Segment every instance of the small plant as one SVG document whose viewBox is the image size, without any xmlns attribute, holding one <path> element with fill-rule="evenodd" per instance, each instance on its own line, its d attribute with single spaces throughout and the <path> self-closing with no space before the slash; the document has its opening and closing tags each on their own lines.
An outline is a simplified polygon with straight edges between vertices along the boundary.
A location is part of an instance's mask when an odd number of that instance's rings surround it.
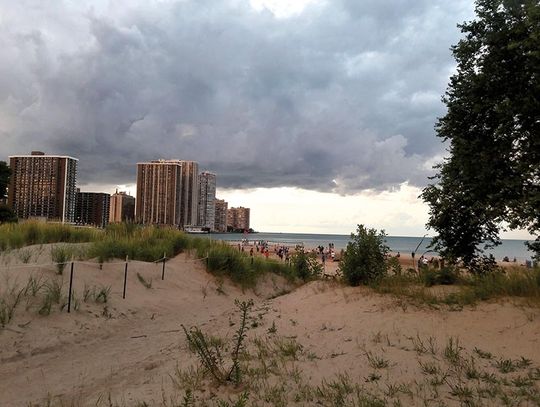
<svg viewBox="0 0 540 407">
<path fill-rule="evenodd" d="M 492 355 L 493 356 L 490 352 L 483 351 L 478 348 L 476 348 L 475 346 L 474 351 L 480 358 L 485 359 L 492 359 Z"/>
<path fill-rule="evenodd" d="M 390 365 L 389 361 L 380 356 L 375 355 L 374 356 L 372 352 L 366 352 L 365 355 L 367 357 L 369 365 L 373 368 L 375 369 L 379 369 L 388 368 Z"/>
<path fill-rule="evenodd" d="M 275 321 L 273 321 L 271 326 L 268 330 L 267 332 L 270 334 L 275 334 L 277 331 L 276 324 L 275 326 Z"/>
<path fill-rule="evenodd" d="M 25 264 L 29 263 L 32 257 L 32 251 L 29 249 L 20 249 L 18 255 L 19 259 Z"/>
<path fill-rule="evenodd" d="M 18 305 L 24 294 L 25 289 L 20 289 L 15 285 L 8 290 L 0 299 L 0 326 L 4 327 L 10 322 L 14 315 L 15 310 Z"/>
<path fill-rule="evenodd" d="M 95 302 L 100 303 L 107 303 L 110 295 L 111 287 L 109 286 L 102 286 L 95 290 L 94 298 Z"/>
<path fill-rule="evenodd" d="M 52 304 L 60 304 L 62 299 L 62 287 L 63 283 L 61 279 L 54 279 L 44 284 L 43 290 L 44 292 L 44 296 L 40 307 L 38 311 L 39 314 L 44 316 L 49 315 L 52 309 Z"/>
<path fill-rule="evenodd" d="M 495 364 L 496 368 L 502 373 L 505 374 L 513 372 L 517 370 L 517 365 L 510 359 L 501 359 L 503 360 L 496 361 Z"/>
<path fill-rule="evenodd" d="M 51 248 L 51 256 L 52 260 L 56 263 L 57 273 L 61 276 L 69 260 L 72 256 L 73 252 L 68 246 L 64 245 L 59 245 Z"/>
<path fill-rule="evenodd" d="M 143 276 L 139 273 L 137 271 L 137 277 L 139 281 L 142 285 L 148 289 L 151 289 L 152 287 L 152 279 L 149 280 L 151 281 L 146 281 Z"/>
<path fill-rule="evenodd" d="M 238 386 L 241 381 L 240 355 L 244 348 L 244 343 L 246 336 L 248 314 L 253 306 L 253 300 L 243 301 L 235 300 L 235 303 L 240 312 L 240 325 L 233 338 L 233 348 L 230 354 L 230 366 L 226 367 L 220 346 L 217 346 L 210 341 L 208 336 L 203 333 L 198 327 L 192 327 L 189 331 L 182 325 L 189 347 L 195 351 L 207 373 L 208 373 L 220 384 L 233 383 Z"/>
<path fill-rule="evenodd" d="M 461 347 L 457 338 L 450 337 L 447 342 L 443 355 L 448 362 L 453 365 L 459 365 L 461 358 L 461 352 L 463 348 Z"/>
</svg>

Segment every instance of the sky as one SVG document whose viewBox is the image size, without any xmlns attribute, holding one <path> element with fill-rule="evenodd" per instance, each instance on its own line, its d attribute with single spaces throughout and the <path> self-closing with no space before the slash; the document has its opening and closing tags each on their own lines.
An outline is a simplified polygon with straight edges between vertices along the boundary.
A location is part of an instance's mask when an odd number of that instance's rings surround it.
<svg viewBox="0 0 540 407">
<path fill-rule="evenodd" d="M 50 154 L 70 155 L 79 158 L 78 186 L 84 191 L 112 192 L 118 187 L 135 193 L 136 163 L 162 158 L 199 161 L 200 169 L 217 173 L 218 195 L 232 206 L 251 207 L 251 226 L 260 231 L 329 233 L 351 233 L 359 223 L 384 230 L 391 235 L 424 235 L 429 209 L 418 197 L 433 171 L 432 166 L 444 158 L 445 147 L 435 134 L 435 122 L 446 112 L 441 97 L 456 66 L 449 48 L 461 38 L 457 24 L 474 18 L 473 0 L 105 0 L 84 1 L 0 0 L 0 160 L 37 149 Z M 520 231 L 503 234 L 507 238 L 526 238 L 528 234 Z"/>
</svg>

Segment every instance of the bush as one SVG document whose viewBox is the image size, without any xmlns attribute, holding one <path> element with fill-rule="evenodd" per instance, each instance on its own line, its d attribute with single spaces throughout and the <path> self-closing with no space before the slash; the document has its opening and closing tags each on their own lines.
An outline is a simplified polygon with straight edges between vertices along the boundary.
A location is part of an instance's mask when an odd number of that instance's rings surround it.
<svg viewBox="0 0 540 407">
<path fill-rule="evenodd" d="M 430 287 L 436 285 L 452 285 L 457 283 L 459 278 L 459 270 L 452 266 L 448 266 L 439 270 L 431 268 L 425 267 L 420 270 L 420 276 L 421 280 L 426 287 Z"/>
<path fill-rule="evenodd" d="M 300 247 L 292 254 L 291 259 L 291 266 L 295 274 L 300 278 L 305 281 L 313 279 L 318 277 L 322 274 L 323 268 L 321 264 L 317 260 L 315 253 L 306 253 L 302 247 Z"/>
<path fill-rule="evenodd" d="M 358 225 L 357 234 L 351 234 L 351 242 L 348 243 L 347 248 L 340 261 L 339 268 L 345 280 L 350 285 L 355 286 L 375 282 L 385 276 L 388 270 L 387 257 L 389 250 L 385 243 L 385 239 L 386 235 L 384 231 L 378 232 L 374 229 L 367 229 L 362 225 Z"/>
</svg>

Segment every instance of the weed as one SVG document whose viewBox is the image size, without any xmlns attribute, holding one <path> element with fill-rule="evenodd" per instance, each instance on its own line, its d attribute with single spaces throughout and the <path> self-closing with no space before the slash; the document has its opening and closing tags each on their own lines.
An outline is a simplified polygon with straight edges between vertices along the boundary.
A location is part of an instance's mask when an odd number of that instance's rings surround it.
<svg viewBox="0 0 540 407">
<path fill-rule="evenodd" d="M 489 352 L 483 351 L 476 347 L 475 346 L 474 351 L 480 358 L 485 359 L 492 359 L 493 355 Z"/>
<path fill-rule="evenodd" d="M 299 356 L 303 351 L 303 346 L 297 342 L 294 338 L 282 338 L 275 341 L 275 345 L 276 345 L 280 355 L 286 359 L 298 360 Z"/>
<path fill-rule="evenodd" d="M 505 374 L 513 372 L 517 370 L 517 365 L 510 359 L 503 359 L 495 362 L 495 366 L 501 373 Z"/>
<path fill-rule="evenodd" d="M 73 255 L 72 249 L 65 245 L 58 245 L 51 248 L 51 256 L 52 260 L 56 263 L 57 271 L 58 275 L 62 275 L 65 268 L 69 260 Z"/>
<path fill-rule="evenodd" d="M 447 343 L 443 353 L 444 358 L 452 365 L 459 365 L 461 358 L 461 352 L 463 349 L 459 343 L 459 339 L 451 337 L 447 341 Z"/>
<path fill-rule="evenodd" d="M 139 281 L 142 285 L 148 289 L 151 289 L 152 287 L 152 279 L 151 279 L 148 281 L 145 280 L 143 276 L 139 273 L 137 271 L 137 277 Z"/>
<path fill-rule="evenodd" d="M 418 363 L 419 363 L 422 373 L 426 375 L 435 375 L 440 374 L 441 370 L 438 364 L 435 363 L 430 361 L 426 362 L 419 361 Z"/>
<path fill-rule="evenodd" d="M 109 286 L 102 286 L 98 288 L 96 288 L 94 294 L 94 298 L 95 302 L 100 303 L 107 303 L 110 295 L 111 287 Z"/>
<path fill-rule="evenodd" d="M 275 321 L 273 321 L 271 326 L 272 327 L 268 328 L 267 332 L 270 334 L 275 334 L 277 331 L 276 324 L 275 326 Z"/>
<path fill-rule="evenodd" d="M 18 253 L 18 256 L 21 261 L 25 264 L 29 263 L 32 257 L 32 251 L 28 249 L 20 249 Z"/>
<path fill-rule="evenodd" d="M 63 283 L 62 279 L 53 279 L 44 284 L 43 289 L 44 294 L 41 305 L 38 311 L 39 315 L 49 315 L 52 309 L 52 305 L 56 304 L 60 304 L 62 297 L 62 289 Z"/>
<path fill-rule="evenodd" d="M 220 348 L 214 345 L 209 341 L 207 336 L 197 327 L 193 327 L 189 331 L 182 325 L 189 347 L 195 350 L 205 370 L 219 383 L 223 384 L 231 382 L 237 385 L 241 383 L 241 372 L 239 359 L 240 354 L 244 347 L 244 342 L 246 337 L 247 321 L 248 314 L 253 305 L 253 300 L 241 302 L 237 300 L 235 302 L 240 312 L 240 325 L 233 338 L 233 349 L 230 355 L 231 362 L 229 367 L 226 367 L 223 356 L 221 355 Z"/>
<path fill-rule="evenodd" d="M 389 361 L 381 356 L 373 355 L 373 353 L 371 352 L 366 352 L 365 355 L 367 357 L 369 365 L 373 368 L 375 369 L 379 369 L 388 368 L 390 365 Z"/>
</svg>

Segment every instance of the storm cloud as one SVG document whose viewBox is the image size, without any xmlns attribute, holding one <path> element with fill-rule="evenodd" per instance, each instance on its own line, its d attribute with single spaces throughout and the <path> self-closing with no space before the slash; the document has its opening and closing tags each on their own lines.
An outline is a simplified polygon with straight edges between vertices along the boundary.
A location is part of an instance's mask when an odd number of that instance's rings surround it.
<svg viewBox="0 0 540 407">
<path fill-rule="evenodd" d="M 300 13 L 278 18 L 268 10 L 255 10 L 247 0 L 109 1 L 86 3 L 81 1 L 45 2 L 38 0 L 0 1 L 0 159 L 34 150 L 79 157 L 79 184 L 134 184 L 136 163 L 164 157 L 199 161 L 201 168 L 217 172 L 219 187 L 238 188 L 293 186 L 313 190 L 352 194 L 366 189 L 385 190 L 405 182 L 418 186 L 425 185 L 430 171 L 428 163 L 445 152 L 434 131 L 435 119 L 445 113 L 441 99 L 455 64 L 448 49 L 461 37 L 456 24 L 472 17 L 472 1 L 339 0 L 313 1 Z"/>
</svg>

